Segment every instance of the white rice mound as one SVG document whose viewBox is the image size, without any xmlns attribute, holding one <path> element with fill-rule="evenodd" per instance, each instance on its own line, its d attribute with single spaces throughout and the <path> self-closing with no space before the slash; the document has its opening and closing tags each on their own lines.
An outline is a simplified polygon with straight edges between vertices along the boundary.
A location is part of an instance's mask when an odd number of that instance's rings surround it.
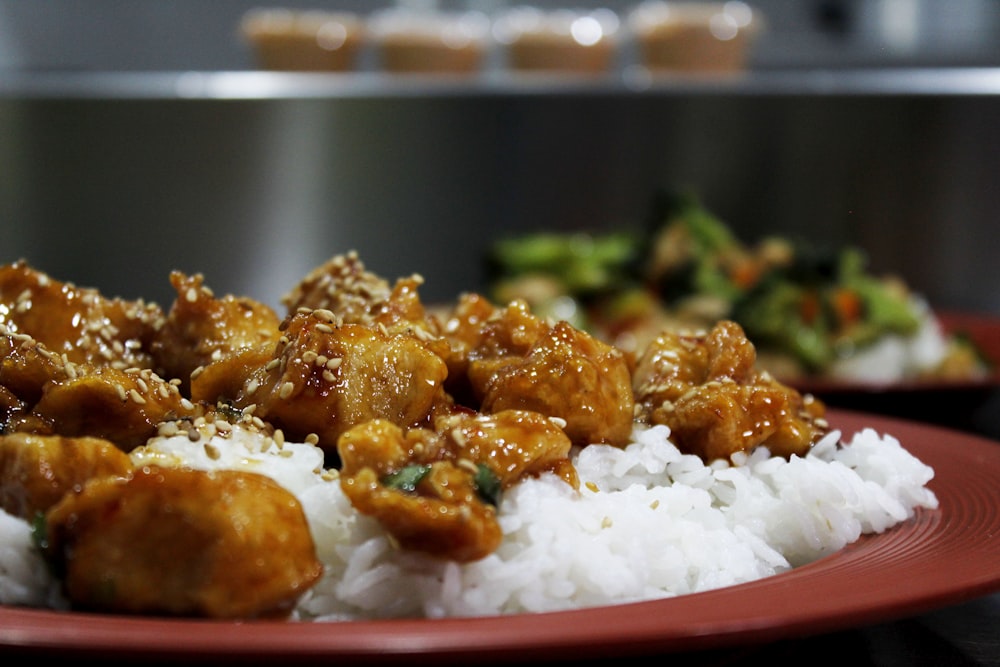
<svg viewBox="0 0 1000 667">
<path fill-rule="evenodd" d="M 632 443 L 623 449 L 593 444 L 574 454 L 582 485 L 578 492 L 552 474 L 527 480 L 504 492 L 498 516 L 505 536 L 498 551 L 475 563 L 459 564 L 399 550 L 375 520 L 357 513 L 343 494 L 335 474 L 323 470 L 323 451 L 308 444 L 286 443 L 280 448 L 270 439 L 240 427 L 194 444 L 185 435 L 155 438 L 131 455 L 135 463 L 254 470 L 270 476 L 300 498 L 326 571 L 321 581 L 302 598 L 293 617 L 297 620 L 342 621 L 365 618 L 481 616 L 553 611 L 655 599 L 719 588 L 777 574 L 839 550 L 863 534 L 882 532 L 910 518 L 918 507 L 935 508 L 938 500 L 927 486 L 934 471 L 906 451 L 895 438 L 865 428 L 840 446 L 841 433 L 832 431 L 806 457 L 771 458 L 763 448 L 730 464 L 705 465 L 697 456 L 685 455 L 670 443 L 668 428 L 636 426 Z M 53 581 L 47 580 L 23 521 L 0 515 L 0 604 L 52 605 Z"/>
</svg>

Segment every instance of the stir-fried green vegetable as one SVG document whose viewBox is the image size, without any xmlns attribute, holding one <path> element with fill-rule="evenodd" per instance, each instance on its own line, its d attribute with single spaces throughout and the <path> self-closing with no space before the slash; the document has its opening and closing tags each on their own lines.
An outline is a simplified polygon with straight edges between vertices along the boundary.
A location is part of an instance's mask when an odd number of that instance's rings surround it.
<svg viewBox="0 0 1000 667">
<path fill-rule="evenodd" d="M 411 493 L 415 492 L 416 488 L 423 479 L 431 472 L 431 465 L 410 464 L 404 467 L 383 477 L 381 481 L 387 488 Z"/>
<path fill-rule="evenodd" d="M 488 467 L 481 463 L 477 465 L 477 471 L 474 477 L 474 485 L 478 496 L 484 502 L 498 508 L 500 503 L 502 486 L 499 477 Z"/>
<path fill-rule="evenodd" d="M 414 493 L 421 481 L 425 479 L 431 470 L 431 466 L 426 464 L 410 464 L 383 477 L 380 482 L 387 488 L 409 493 Z M 495 507 L 499 506 L 501 495 L 501 483 L 499 477 L 487 466 L 483 464 L 477 464 L 473 480 L 473 485 L 477 495 L 482 501 Z"/>
</svg>

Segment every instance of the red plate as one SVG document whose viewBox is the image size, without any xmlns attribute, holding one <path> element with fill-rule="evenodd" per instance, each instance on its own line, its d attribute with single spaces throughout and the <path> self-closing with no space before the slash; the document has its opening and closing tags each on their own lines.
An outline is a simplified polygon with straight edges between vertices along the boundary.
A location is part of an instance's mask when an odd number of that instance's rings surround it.
<svg viewBox="0 0 1000 667">
<path fill-rule="evenodd" d="M 1000 443 L 950 430 L 882 417 L 830 410 L 830 422 L 850 434 L 867 425 L 896 436 L 909 451 L 934 468 L 936 475 L 930 484 L 941 502 L 938 510 L 920 511 L 914 519 L 881 535 L 865 537 L 837 553 L 784 574 L 733 587 L 657 601 L 568 612 L 467 619 L 383 621 L 310 624 L 275 622 L 216 622 L 104 616 L 0 607 L 0 656 L 25 653 L 72 658 L 236 660 L 248 658 L 332 664 L 347 660 L 411 665 L 415 662 L 467 664 L 497 661 L 616 657 L 731 647 L 839 630 L 926 612 L 1000 589 Z"/>
</svg>

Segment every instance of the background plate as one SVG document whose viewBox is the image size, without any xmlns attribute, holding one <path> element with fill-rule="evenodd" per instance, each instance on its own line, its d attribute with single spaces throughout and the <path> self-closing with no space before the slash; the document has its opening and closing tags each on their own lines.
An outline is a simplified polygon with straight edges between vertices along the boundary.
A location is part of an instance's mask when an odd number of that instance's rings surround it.
<svg viewBox="0 0 1000 667">
<path fill-rule="evenodd" d="M 823 400 L 829 407 L 923 421 L 976 433 L 1000 440 L 1000 319 L 991 316 L 956 312 L 936 312 L 944 331 L 968 336 L 993 364 L 992 373 L 980 378 L 963 380 L 933 379 L 883 383 L 816 378 L 796 379 L 787 383 L 804 393 L 811 393 Z"/>
<path fill-rule="evenodd" d="M 801 378 L 788 382 L 799 390 L 832 397 L 841 394 L 873 395 L 890 393 L 907 394 L 911 395 L 924 392 L 933 393 L 944 391 L 974 391 L 989 390 L 1000 387 L 1000 319 L 985 315 L 951 312 L 936 312 L 935 314 L 945 332 L 966 336 L 973 341 L 993 364 L 992 372 L 982 377 L 971 379 L 918 379 L 890 382 L 856 381 L 828 378 Z"/>
</svg>

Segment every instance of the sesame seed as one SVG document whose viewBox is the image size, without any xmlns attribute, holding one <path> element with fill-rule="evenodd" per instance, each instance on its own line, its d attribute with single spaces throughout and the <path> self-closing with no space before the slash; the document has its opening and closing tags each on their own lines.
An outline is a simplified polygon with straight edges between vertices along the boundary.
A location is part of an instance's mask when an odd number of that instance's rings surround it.
<svg viewBox="0 0 1000 667">
<path fill-rule="evenodd" d="M 327 323 L 332 323 L 336 321 L 336 317 L 334 313 L 330 310 L 320 308 L 322 309 L 317 309 L 312 312 L 313 317 Z"/>
<path fill-rule="evenodd" d="M 315 433 L 311 433 L 306 436 L 305 440 L 304 440 L 306 444 L 314 445 L 318 445 L 319 441 L 319 436 Z"/>
<path fill-rule="evenodd" d="M 158 427 L 157 432 L 160 436 L 167 437 L 171 437 L 177 435 L 178 431 L 177 426 L 175 422 L 162 422 Z"/>
<path fill-rule="evenodd" d="M 279 397 L 282 399 L 287 399 L 293 392 L 295 388 L 292 382 L 289 381 L 282 384 L 279 391 Z"/>
<path fill-rule="evenodd" d="M 129 397 L 136 403 L 140 405 L 146 404 L 146 400 L 142 396 L 135 388 L 129 390 Z"/>
<path fill-rule="evenodd" d="M 206 454 L 209 458 L 213 460 L 217 460 L 221 457 L 221 453 L 217 447 L 208 442 L 205 442 L 203 447 Z"/>
</svg>

